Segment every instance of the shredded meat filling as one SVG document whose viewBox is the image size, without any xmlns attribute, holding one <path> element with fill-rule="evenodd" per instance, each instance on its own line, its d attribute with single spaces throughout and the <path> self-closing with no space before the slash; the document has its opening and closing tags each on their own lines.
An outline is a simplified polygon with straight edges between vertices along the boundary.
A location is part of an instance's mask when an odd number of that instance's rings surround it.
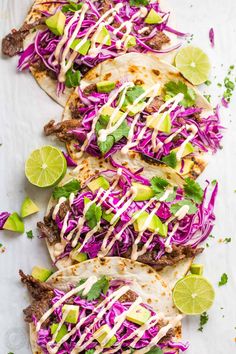
<svg viewBox="0 0 236 354">
<path fill-rule="evenodd" d="M 157 253 L 157 251 L 154 251 L 148 252 L 141 256 L 139 256 L 137 260 L 141 262 L 149 265 L 153 267 L 157 271 L 161 270 L 167 266 L 172 266 L 176 264 L 180 261 L 186 258 L 189 258 L 194 257 L 203 252 L 203 248 L 194 249 L 189 246 L 181 246 L 173 245 L 172 248 L 172 252 L 168 253 L 165 253 L 160 259 L 156 259 Z M 131 253 L 131 249 L 124 254 L 123 253 L 123 257 L 128 258 L 130 258 Z"/>
<path fill-rule="evenodd" d="M 19 272 L 22 281 L 27 287 L 30 293 L 33 298 L 31 305 L 26 308 L 23 312 L 25 316 L 25 321 L 29 323 L 33 322 L 33 317 L 34 315 L 38 321 L 43 315 L 51 306 L 51 301 L 54 296 L 54 294 L 52 286 L 46 283 L 41 282 L 35 279 L 30 275 L 25 275 L 21 269 Z M 45 327 L 51 319 L 51 318 L 43 323 Z"/>
<path fill-rule="evenodd" d="M 44 132 L 46 136 L 52 135 L 56 135 L 56 136 L 60 141 L 65 142 L 71 141 L 74 137 L 74 133 L 69 130 L 72 130 L 78 127 L 80 123 L 77 119 L 71 119 L 55 124 L 55 120 L 52 120 L 44 126 Z"/>
<path fill-rule="evenodd" d="M 166 44 L 170 42 L 170 39 L 165 33 L 161 32 L 157 32 L 157 34 L 152 38 L 148 41 L 147 40 L 147 45 L 149 45 L 152 49 L 156 50 L 160 50 L 164 44 Z"/>
</svg>

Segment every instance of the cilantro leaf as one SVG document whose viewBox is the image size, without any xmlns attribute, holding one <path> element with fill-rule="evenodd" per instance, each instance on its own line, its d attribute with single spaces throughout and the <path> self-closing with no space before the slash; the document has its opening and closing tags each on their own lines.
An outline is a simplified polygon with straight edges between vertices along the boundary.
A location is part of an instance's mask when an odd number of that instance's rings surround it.
<svg viewBox="0 0 236 354">
<path fill-rule="evenodd" d="M 209 318 L 208 314 L 205 312 L 204 313 L 200 315 L 200 324 L 198 330 L 202 332 L 203 330 L 203 326 L 208 322 Z"/>
<path fill-rule="evenodd" d="M 98 140 L 98 146 L 103 155 L 104 154 L 110 150 L 114 144 L 120 140 L 124 137 L 128 138 L 129 131 L 130 129 L 128 125 L 126 120 L 124 120 L 121 124 L 112 134 L 108 135 L 106 141 L 102 142 Z M 106 129 L 107 126 L 110 118 L 108 115 L 101 115 L 99 118 L 98 122 L 96 123 L 95 130 L 97 136 L 99 135 L 99 131 L 102 129 Z"/>
<path fill-rule="evenodd" d="M 106 294 L 107 290 L 108 292 L 109 284 L 109 280 L 104 276 L 96 282 L 92 287 L 86 296 L 87 300 L 89 301 L 94 300 L 100 297 L 101 293 Z"/>
<path fill-rule="evenodd" d="M 223 285 L 227 284 L 228 280 L 228 275 L 225 273 L 223 273 L 221 277 L 221 279 L 218 283 L 219 286 L 223 286 Z"/>
<path fill-rule="evenodd" d="M 97 206 L 94 202 L 89 208 L 85 215 L 86 220 L 90 229 L 91 229 L 95 228 L 100 221 L 101 219 L 102 214 L 102 210 L 101 206 Z"/>
<path fill-rule="evenodd" d="M 182 207 L 186 205 L 189 206 L 188 215 L 195 214 L 197 210 L 197 208 L 194 203 L 193 203 L 189 200 L 182 200 L 177 203 L 171 205 L 170 209 L 171 213 L 175 215 Z"/>
<path fill-rule="evenodd" d="M 125 99 L 122 105 L 122 109 L 125 111 L 128 105 L 132 105 L 137 98 L 142 95 L 145 91 L 141 86 L 136 86 L 129 88 L 126 92 Z M 122 92 L 121 91 L 118 102 L 118 104 L 122 96 Z M 142 99 L 138 102 L 140 103 L 144 102 L 144 99 Z"/>
<path fill-rule="evenodd" d="M 77 3 L 71 2 L 68 4 L 63 6 L 61 10 L 63 13 L 71 11 L 69 12 L 75 12 L 81 9 L 83 4 L 81 3 Z"/>
<path fill-rule="evenodd" d="M 153 347 L 146 353 L 149 354 L 163 354 L 163 352 L 161 348 L 157 347 Z"/>
<path fill-rule="evenodd" d="M 26 234 L 29 239 L 33 239 L 34 235 L 33 237 L 33 233 L 31 229 L 30 231 L 27 231 Z"/>
<path fill-rule="evenodd" d="M 149 4 L 149 0 L 129 0 L 131 6 L 137 6 L 135 7 L 141 6 L 145 6 Z"/>
<path fill-rule="evenodd" d="M 226 238 L 222 241 L 225 243 L 230 243 L 232 239 L 231 238 L 231 237 L 227 238 Z"/>
<path fill-rule="evenodd" d="M 90 349 L 86 351 L 85 354 L 92 354 L 96 351 L 94 349 Z"/>
<path fill-rule="evenodd" d="M 127 101 L 131 104 L 133 104 L 135 100 L 145 92 L 145 90 L 140 86 L 135 86 L 130 88 L 129 88 L 126 93 L 126 97 Z M 140 100 L 143 101 L 143 100 L 144 99 Z"/>
<path fill-rule="evenodd" d="M 196 98 L 196 94 L 193 89 L 189 88 L 186 84 L 181 81 L 176 82 L 172 81 L 169 82 L 164 85 L 165 93 L 168 99 L 176 96 L 177 94 L 182 93 L 184 94 L 184 98 L 181 102 L 180 104 L 185 107 L 190 107 L 194 105 Z"/>
<path fill-rule="evenodd" d="M 167 165 L 173 168 L 175 168 L 177 166 L 177 162 L 176 153 L 172 151 L 170 154 L 162 158 L 162 161 Z"/>
<path fill-rule="evenodd" d="M 77 87 L 79 85 L 81 77 L 80 71 L 79 70 L 75 70 L 72 68 L 70 68 L 66 73 L 66 75 L 65 86 L 69 88 Z"/>
<path fill-rule="evenodd" d="M 80 183 L 77 179 L 74 179 L 62 186 L 58 186 L 54 188 L 53 194 L 53 198 L 57 200 L 58 199 L 62 197 L 68 198 L 72 192 L 76 194 L 81 188 Z"/>
<path fill-rule="evenodd" d="M 151 179 L 151 187 L 158 199 L 159 198 L 164 194 L 166 188 L 169 184 L 168 181 L 162 178 L 156 176 Z"/>
<path fill-rule="evenodd" d="M 184 187 L 185 195 L 186 197 L 192 200 L 196 203 L 201 203 L 203 198 L 204 192 L 200 185 L 196 182 L 190 178 L 189 177 L 185 179 L 185 183 Z"/>
</svg>

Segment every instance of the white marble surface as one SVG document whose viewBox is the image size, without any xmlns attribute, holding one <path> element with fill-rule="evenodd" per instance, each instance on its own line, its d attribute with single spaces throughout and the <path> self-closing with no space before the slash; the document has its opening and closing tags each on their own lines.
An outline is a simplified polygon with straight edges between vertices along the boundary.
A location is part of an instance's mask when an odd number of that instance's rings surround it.
<svg viewBox="0 0 236 354">
<path fill-rule="evenodd" d="M 199 318 L 189 318 L 184 321 L 184 338 L 191 342 L 188 354 L 227 354 L 236 352 L 236 344 L 234 339 L 236 335 L 236 262 L 235 224 L 236 216 L 236 182 L 235 178 L 236 166 L 236 120 L 234 116 L 236 109 L 235 95 L 229 110 L 222 109 L 222 120 L 227 129 L 223 142 L 224 148 L 212 160 L 201 179 L 218 179 L 220 186 L 216 209 L 217 221 L 214 231 L 215 239 L 209 239 L 210 246 L 200 259 L 205 265 L 205 273 L 210 278 L 216 289 L 216 300 L 214 306 L 209 312 L 209 321 L 202 333 L 197 330 Z M 26 230 L 35 230 L 36 221 L 42 217 L 50 191 L 41 192 L 27 183 L 24 176 L 24 161 L 30 152 L 41 145 L 50 142 L 42 136 L 42 126 L 51 118 L 60 119 L 61 108 L 50 100 L 38 87 L 29 74 L 16 74 L 16 65 L 17 59 L 5 60 L 1 58 L 0 69 L 0 101 L 1 113 L 0 141 L 2 145 L 0 149 L 0 210 L 19 211 L 22 200 L 26 194 L 37 201 L 41 208 L 41 213 L 26 220 Z M 26 235 L 18 235 L 0 232 L 0 241 L 6 248 L 6 252 L 0 255 L 0 353 L 26 354 L 31 353 L 27 337 L 27 330 L 24 324 L 21 310 L 29 303 L 27 293 L 20 284 L 18 276 L 18 269 L 22 268 L 26 272 L 30 272 L 33 265 L 37 264 L 47 266 L 51 265 L 43 243 L 36 238 L 32 240 L 27 239 Z M 236 64 L 236 46 L 235 42 L 236 32 L 236 0 L 168 0 L 174 11 L 179 29 L 194 34 L 193 44 L 200 46 L 209 54 L 213 65 L 212 72 L 212 79 L 213 83 L 209 88 L 216 104 L 221 90 L 217 87 L 217 83 L 222 81 L 230 64 Z M 19 26 L 22 22 L 27 8 L 30 4 L 31 0 L 0 0 L 0 37 L 7 33 L 11 28 Z M 215 28 L 216 45 L 214 49 L 210 49 L 208 34 L 210 27 Z M 219 288 L 217 284 L 223 271 L 228 274 L 229 280 L 226 286 Z M 232 236 L 232 242 L 228 244 L 219 243 L 218 239 Z"/>
</svg>

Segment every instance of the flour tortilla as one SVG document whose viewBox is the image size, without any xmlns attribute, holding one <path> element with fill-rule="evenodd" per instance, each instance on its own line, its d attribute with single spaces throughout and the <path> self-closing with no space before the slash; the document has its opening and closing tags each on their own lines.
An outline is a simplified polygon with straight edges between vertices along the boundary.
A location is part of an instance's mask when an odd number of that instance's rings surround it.
<svg viewBox="0 0 236 354">
<path fill-rule="evenodd" d="M 66 88 L 63 94 L 58 97 L 56 87 L 57 85 L 56 80 L 52 79 L 48 74 L 47 71 L 40 71 L 31 66 L 30 70 L 33 76 L 41 88 L 54 100 L 59 104 L 64 107 L 65 107 L 67 101 L 74 89 Z M 35 1 L 26 18 L 24 23 L 32 24 L 36 21 L 42 17 L 41 11 L 45 11 L 54 14 L 56 10 L 61 4 L 56 1 L 35 0 Z M 165 0 L 160 0 L 161 6 L 166 12 L 170 12 L 169 22 L 168 23 L 169 27 L 175 27 L 175 23 L 174 18 L 170 9 Z M 171 42 L 163 46 L 163 50 L 167 47 L 171 47 L 177 44 L 178 39 L 176 35 L 169 32 L 165 34 L 167 34 L 171 41 Z M 29 44 L 33 42 L 33 41 L 37 32 L 31 31 L 31 33 L 25 38 L 23 48 L 27 48 Z M 169 62 L 172 63 L 176 54 L 176 50 L 166 54 L 157 54 L 159 55 Z M 38 30 L 47 28 L 44 24 L 36 27 Z"/>
<path fill-rule="evenodd" d="M 196 95 L 196 103 L 197 107 L 202 108 L 202 115 L 206 117 L 214 114 L 213 108 L 206 99 L 202 96 L 198 90 L 185 80 L 176 68 L 161 60 L 156 56 L 149 54 L 128 53 L 112 60 L 107 60 L 88 72 L 80 84 L 82 89 L 89 85 L 100 81 L 107 80 L 118 82 L 124 80 L 136 82 L 136 80 L 143 83 L 147 87 L 151 87 L 159 81 L 161 86 L 170 81 L 177 81 L 179 80 L 183 82 L 195 91 Z M 156 166 L 160 169 L 164 168 L 165 164 L 161 162 L 138 153 L 131 152 L 126 156 L 121 154 L 120 152 L 116 153 L 112 156 L 115 161 L 126 165 L 132 169 L 135 167 L 140 168 L 143 166 L 143 160 L 145 159 L 150 167 Z M 196 179 L 206 167 L 210 154 L 199 151 L 195 153 L 194 157 L 187 156 L 183 159 L 187 162 L 189 160 L 193 165 L 188 173 L 183 176 Z M 78 100 L 78 95 L 76 89 L 68 101 L 63 114 L 63 121 L 72 119 L 70 108 L 71 105 L 75 105 L 76 100 Z M 75 147 L 75 141 L 70 141 L 67 145 L 68 152 L 74 161 L 78 161 L 78 152 Z"/>
<path fill-rule="evenodd" d="M 54 273 L 47 282 L 59 289 L 64 290 L 69 290 L 69 285 L 77 285 L 80 279 L 83 279 L 95 275 L 99 277 L 104 275 L 110 278 L 115 279 L 131 280 L 132 284 L 130 285 L 131 289 L 141 296 L 144 302 L 150 305 L 155 311 L 164 313 L 165 317 L 175 318 L 179 313 L 173 304 L 172 297 L 172 292 L 168 283 L 164 280 L 150 267 L 141 263 L 117 257 L 108 258 L 103 258 L 90 260 Z M 44 354 L 36 342 L 37 338 L 34 324 L 30 324 L 30 340 L 33 354 Z M 181 322 L 175 328 L 175 339 L 180 340 L 182 335 Z"/>
</svg>

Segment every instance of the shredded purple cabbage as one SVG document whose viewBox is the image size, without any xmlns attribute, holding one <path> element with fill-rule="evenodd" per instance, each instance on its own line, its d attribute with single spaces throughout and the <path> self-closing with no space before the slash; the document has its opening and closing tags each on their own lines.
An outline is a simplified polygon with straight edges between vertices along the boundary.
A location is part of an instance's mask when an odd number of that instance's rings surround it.
<svg viewBox="0 0 236 354">
<path fill-rule="evenodd" d="M 93 323 L 99 312 L 96 307 L 99 303 L 100 299 L 89 301 L 77 295 L 70 297 L 69 304 L 78 305 L 80 309 L 77 323 L 83 319 L 86 318 L 85 322 L 79 327 L 75 334 L 62 344 L 57 354 L 68 354 L 72 351 L 82 334 L 86 331 L 87 333 L 85 340 L 86 341 L 92 338 L 94 332 L 106 323 L 111 328 L 113 328 L 115 324 L 115 319 L 130 308 L 132 302 L 128 301 L 124 302 L 116 301 L 112 307 L 108 310 L 90 330 L 88 329 Z M 132 333 L 135 330 L 140 326 L 127 320 L 126 319 L 116 333 L 117 342 L 113 345 L 115 347 L 122 342 L 122 348 L 116 352 L 119 354 L 122 353 L 125 349 L 129 348 L 133 340 L 126 340 Z M 151 325 L 149 327 L 133 348 L 138 349 L 143 348 L 149 344 L 152 339 L 156 336 L 161 326 L 149 324 Z M 44 353 L 48 354 L 47 345 L 52 338 L 51 330 L 49 324 L 38 331 L 37 343 L 43 351 Z M 163 348 L 167 348 L 172 351 L 169 353 L 174 353 L 179 349 L 185 351 L 188 346 L 182 343 L 176 343 L 172 341 L 162 343 L 158 343 L 158 347 Z M 115 280 L 111 280 L 110 286 L 106 295 L 101 295 L 103 300 L 125 283 Z M 54 310 L 52 322 L 55 323 L 59 323 L 62 318 L 62 308 L 66 301 Z M 65 294 L 62 290 L 54 289 L 54 296 L 51 302 L 51 305 L 55 305 Z M 94 349 L 98 343 L 94 339 L 86 348 L 85 350 Z M 149 305 L 142 303 L 141 305 L 150 311 L 152 316 L 156 315 L 156 313 Z M 74 324 L 65 323 L 69 333 L 74 328 Z M 34 323 L 37 324 L 36 318 L 34 316 Z M 105 348 L 103 352 L 107 352 Z"/>
<path fill-rule="evenodd" d="M 209 37 L 212 48 L 215 46 L 215 35 L 214 30 L 212 27 L 209 32 Z"/>
<path fill-rule="evenodd" d="M 54 52 L 58 44 L 62 37 L 54 35 L 49 29 L 38 31 L 33 42 L 21 53 L 18 65 L 19 70 L 28 69 L 30 65 L 41 62 L 45 68 L 57 77 L 60 71 L 60 65 L 55 60 Z M 146 6 L 149 12 L 152 8 L 159 13 L 163 18 L 163 22 L 160 24 L 147 26 L 143 17 L 139 16 L 133 20 L 134 25 L 130 34 L 136 38 L 136 45 L 127 49 L 130 52 L 139 52 L 144 53 L 148 51 L 155 53 L 167 53 L 178 48 L 181 44 L 180 43 L 172 47 L 165 49 L 156 49 L 148 43 L 160 32 L 167 32 L 174 33 L 179 37 L 185 37 L 184 33 L 175 30 L 168 26 L 169 14 L 162 11 L 158 2 L 154 2 Z M 104 45 L 96 56 L 78 54 L 73 63 L 77 69 L 84 66 L 91 68 L 95 66 L 99 63 L 107 59 L 113 58 L 124 53 L 125 48 L 117 49 L 116 44 L 117 40 L 121 39 L 123 35 L 122 30 L 115 34 L 116 27 L 111 24 L 106 26 L 111 34 L 111 45 Z M 87 11 L 77 38 L 83 38 L 91 27 L 96 23 L 103 13 L 103 5 L 98 1 L 93 2 L 88 0 L 86 2 L 89 6 L 89 10 Z M 123 7 L 118 12 L 115 17 L 115 22 L 119 25 L 128 20 L 139 10 L 139 7 L 131 7 L 128 0 L 114 0 L 114 4 L 122 3 Z M 58 86 L 57 90 L 58 94 L 62 93 L 65 87 L 64 83 L 58 81 Z M 66 25 L 72 19 L 73 12 L 66 12 Z M 79 19 L 72 24 L 69 30 L 69 35 L 71 36 L 78 22 Z M 58 1 L 58 11 L 64 5 L 69 3 L 68 1 L 62 2 Z M 148 34 L 138 32 L 145 27 L 149 27 Z M 43 15 L 47 17 L 52 15 L 44 11 Z M 63 47 L 64 48 L 68 41 L 67 40 Z"/>
<path fill-rule="evenodd" d="M 63 153 L 63 154 L 67 162 L 67 166 L 70 167 L 76 167 L 77 165 L 75 161 L 70 157 L 70 155 L 64 152 Z"/>
<path fill-rule="evenodd" d="M 157 152 L 153 151 L 152 137 L 153 129 L 146 127 L 146 119 L 148 115 L 145 111 L 141 113 L 141 119 L 136 123 L 133 136 L 132 141 L 136 142 L 138 136 L 145 126 L 146 130 L 142 138 L 137 145 L 132 148 L 132 150 L 143 153 L 150 157 L 160 160 L 165 156 L 170 154 L 171 150 L 179 147 L 190 134 L 186 129 L 182 130 L 178 135 L 178 139 L 173 139 L 167 143 L 165 141 L 168 137 L 184 125 L 194 125 L 197 129 L 197 133 L 191 142 L 194 147 L 202 152 L 210 152 L 214 153 L 219 149 L 222 136 L 222 127 L 220 124 L 219 108 L 216 108 L 214 113 L 209 116 L 199 118 L 199 114 L 203 111 L 195 106 L 186 108 L 178 105 L 175 110 L 171 112 L 171 122 L 172 126 L 171 133 L 158 132 L 156 139 L 156 144 L 163 143 Z M 98 110 L 108 101 L 109 94 L 93 92 L 85 97 L 81 89 L 78 89 L 79 96 L 85 106 L 77 108 L 82 117 L 81 126 L 72 130 L 73 136 L 79 142 L 75 147 L 79 150 L 91 129 L 93 120 L 97 115 Z M 95 132 L 92 136 L 86 149 L 88 153 L 96 157 L 101 156 L 98 146 Z M 120 150 L 126 143 L 128 139 L 124 138 L 119 141 L 105 154 L 105 158 L 110 157 L 116 152 Z M 132 125 L 133 117 L 128 116 L 127 121 L 128 125 Z"/>
<path fill-rule="evenodd" d="M 0 230 L 2 230 L 4 225 L 6 221 L 10 215 L 10 213 L 6 212 L 0 212 Z"/>
<path fill-rule="evenodd" d="M 202 202 L 197 205 L 197 212 L 191 215 L 187 214 L 183 219 L 179 221 L 179 226 L 176 232 L 172 236 L 170 240 L 170 245 L 190 245 L 195 248 L 206 239 L 210 234 L 214 225 L 215 218 L 214 211 L 215 200 L 217 195 L 218 185 L 216 185 L 212 191 L 209 191 L 209 184 L 207 184 Z M 124 204 L 124 202 L 117 207 L 119 201 L 130 188 L 132 182 L 138 182 L 146 185 L 150 185 L 149 181 L 142 177 L 142 181 L 138 179 L 136 174 L 131 174 L 128 170 L 124 169 L 116 189 L 111 191 L 106 199 L 102 202 L 101 206 L 104 211 L 110 209 L 115 215 Z M 73 202 L 69 216 L 64 238 L 77 226 L 79 218 L 83 215 L 84 205 L 84 198 L 86 197 L 93 201 L 97 197 L 98 202 L 102 199 L 103 195 L 97 196 L 97 192 L 93 192 L 84 189 L 78 193 Z M 133 223 L 125 228 L 119 240 L 116 240 L 108 255 L 113 256 L 123 256 L 132 248 L 134 240 L 138 237 L 138 232 L 134 230 Z M 102 218 L 100 230 L 94 233 L 87 243 L 86 243 L 81 251 L 87 253 L 89 258 L 95 258 L 98 254 L 101 248 L 102 242 L 110 226 L 109 222 Z M 137 202 L 133 201 L 129 207 L 122 213 L 119 220 L 115 225 L 109 240 L 110 240 L 121 231 L 126 223 L 130 221 L 134 213 L 141 210 L 147 202 Z M 185 198 L 183 190 L 178 188 L 175 200 L 171 202 L 162 202 L 156 214 L 164 224 L 171 216 L 170 206 Z M 160 259 L 166 253 L 165 239 L 156 233 L 146 252 L 156 251 L 156 259 Z M 117 171 L 108 170 L 101 173 L 111 184 L 117 174 Z M 89 226 L 85 222 L 78 242 L 82 244 L 86 235 L 90 230 Z M 72 250 L 71 242 L 67 242 L 67 245 L 64 251 L 57 259 L 61 259 L 68 256 Z M 142 234 L 140 244 L 145 244 L 151 236 L 151 231 L 147 230 Z M 60 219 L 58 213 L 55 220 L 60 232 L 63 226 L 64 219 Z M 168 238 L 176 223 L 176 218 L 168 223 Z M 155 201 L 145 210 L 150 213 L 153 209 Z"/>
</svg>

